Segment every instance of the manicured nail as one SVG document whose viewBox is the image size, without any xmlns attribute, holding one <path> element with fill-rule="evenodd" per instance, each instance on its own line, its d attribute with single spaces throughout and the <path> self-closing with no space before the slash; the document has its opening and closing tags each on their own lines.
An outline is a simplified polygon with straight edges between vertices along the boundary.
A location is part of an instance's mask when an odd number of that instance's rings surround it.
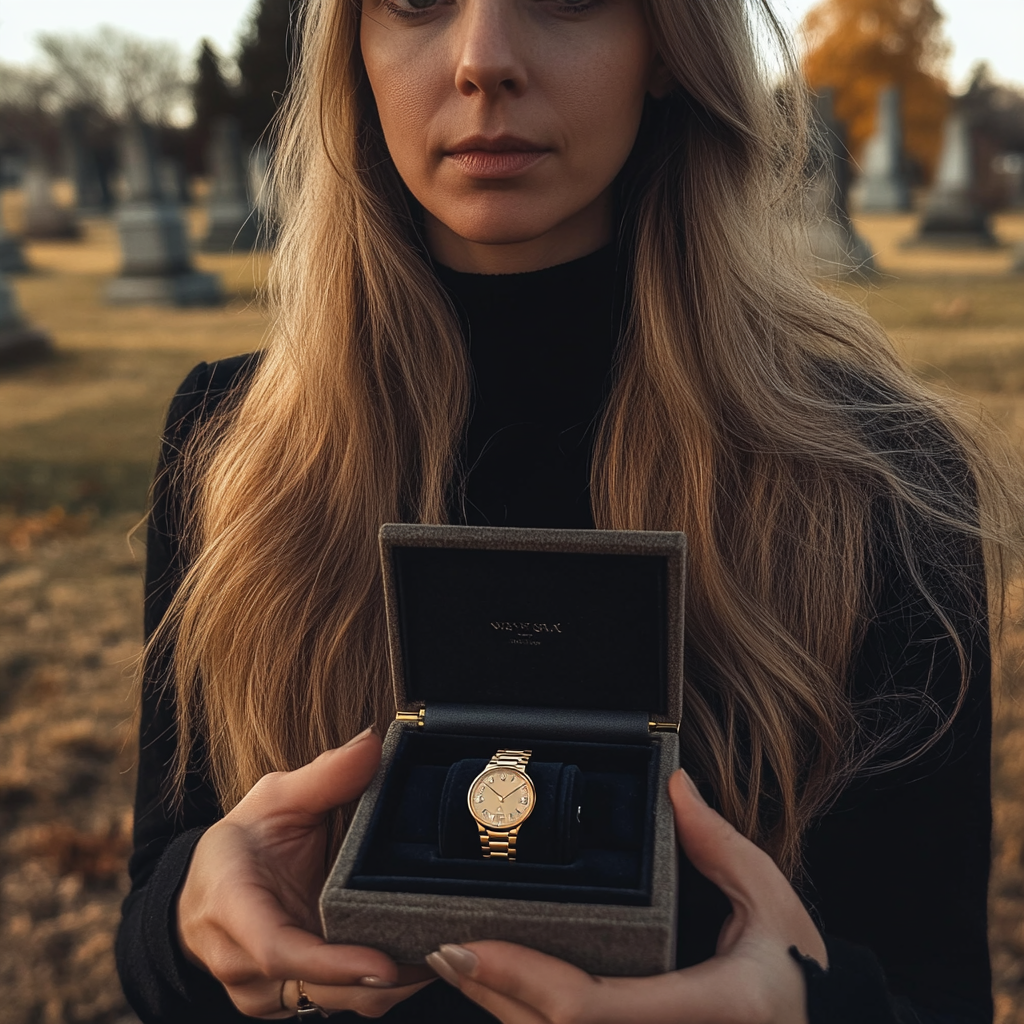
<svg viewBox="0 0 1024 1024">
<path fill-rule="evenodd" d="M 426 956 L 426 962 L 435 972 L 438 976 L 451 985 L 457 988 L 459 987 L 459 976 L 446 961 L 439 952 L 434 952 Z"/>
<path fill-rule="evenodd" d="M 345 749 L 353 746 L 362 741 L 375 731 L 372 725 L 357 735 L 350 739 L 341 749 Z"/>
<path fill-rule="evenodd" d="M 440 947 L 438 951 L 440 955 L 450 967 L 461 975 L 470 976 L 475 972 L 478 966 L 478 958 L 474 953 L 462 946 L 450 944 L 445 944 Z"/>
<path fill-rule="evenodd" d="M 701 803 L 706 804 L 706 803 L 698 788 L 686 771 L 680 768 L 680 773 L 683 779 L 692 793 Z"/>
<path fill-rule="evenodd" d="M 392 988 L 396 986 L 395 982 L 387 981 L 378 976 L 365 976 L 359 979 L 359 985 L 374 988 Z"/>
</svg>

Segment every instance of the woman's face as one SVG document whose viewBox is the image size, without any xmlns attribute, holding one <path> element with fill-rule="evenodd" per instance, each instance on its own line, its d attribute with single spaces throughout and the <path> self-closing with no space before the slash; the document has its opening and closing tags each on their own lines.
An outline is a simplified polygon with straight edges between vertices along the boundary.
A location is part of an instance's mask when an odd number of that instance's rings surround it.
<svg viewBox="0 0 1024 1024">
<path fill-rule="evenodd" d="M 602 246 L 611 236 L 611 183 L 626 160 L 636 136 L 646 92 L 662 95 L 667 88 L 639 0 L 363 0 L 361 48 L 389 151 L 404 182 L 426 210 L 427 241 L 436 259 L 459 270 L 496 273 L 530 270 L 575 258 Z"/>
</svg>

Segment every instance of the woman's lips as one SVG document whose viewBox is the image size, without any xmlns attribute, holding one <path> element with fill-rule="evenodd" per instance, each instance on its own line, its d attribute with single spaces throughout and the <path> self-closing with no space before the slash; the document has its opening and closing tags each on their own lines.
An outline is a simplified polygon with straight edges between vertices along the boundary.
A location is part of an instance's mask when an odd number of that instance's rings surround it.
<svg viewBox="0 0 1024 1024">
<path fill-rule="evenodd" d="M 481 149 L 468 149 L 446 154 L 446 158 L 455 162 L 463 172 L 473 177 L 490 179 L 514 177 L 525 173 L 548 155 L 549 150 L 509 150 L 493 151 Z"/>
</svg>

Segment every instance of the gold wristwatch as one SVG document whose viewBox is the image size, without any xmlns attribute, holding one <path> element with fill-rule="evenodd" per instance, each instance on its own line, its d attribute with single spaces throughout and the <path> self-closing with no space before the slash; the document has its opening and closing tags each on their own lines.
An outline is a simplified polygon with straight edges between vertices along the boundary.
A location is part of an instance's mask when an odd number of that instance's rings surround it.
<svg viewBox="0 0 1024 1024">
<path fill-rule="evenodd" d="M 483 857 L 516 860 L 516 847 L 520 827 L 533 811 L 536 798 L 535 786 L 524 770 L 532 754 L 530 750 L 501 750 L 497 751 L 483 771 L 471 783 L 467 797 L 470 812 L 479 830 Z"/>
</svg>

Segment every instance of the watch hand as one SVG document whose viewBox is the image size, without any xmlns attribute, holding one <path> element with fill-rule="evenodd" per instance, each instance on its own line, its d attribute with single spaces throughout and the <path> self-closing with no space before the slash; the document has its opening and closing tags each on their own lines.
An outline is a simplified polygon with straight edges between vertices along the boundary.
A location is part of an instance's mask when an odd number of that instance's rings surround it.
<svg viewBox="0 0 1024 1024">
<path fill-rule="evenodd" d="M 500 794 L 492 787 L 485 782 L 484 785 L 489 789 L 497 796 L 499 797 L 499 801 L 504 802 L 504 797 Z"/>
</svg>

